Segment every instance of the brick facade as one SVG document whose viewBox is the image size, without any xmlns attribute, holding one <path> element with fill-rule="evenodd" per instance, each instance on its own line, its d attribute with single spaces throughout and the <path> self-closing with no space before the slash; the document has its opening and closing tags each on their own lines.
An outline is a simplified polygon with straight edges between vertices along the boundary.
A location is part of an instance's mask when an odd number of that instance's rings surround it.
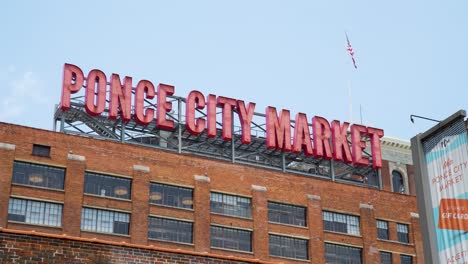
<svg viewBox="0 0 468 264">
<path fill-rule="evenodd" d="M 391 193 L 391 179 L 387 160 L 381 170 L 383 186 L 381 190 L 277 171 L 140 146 L 59 133 L 0 123 L 0 142 L 14 145 L 14 149 L 0 149 L 0 228 L 9 231 L 0 233 L 1 239 L 0 250 L 6 263 L 20 263 L 28 257 L 31 263 L 99 263 L 92 256 L 101 256 L 109 263 L 158 263 L 163 259 L 169 263 L 238 263 L 237 258 L 245 262 L 300 263 L 304 261 L 269 256 L 268 233 L 308 239 L 310 263 L 325 263 L 324 242 L 362 248 L 363 263 L 380 263 L 379 251 L 392 252 L 394 263 L 399 263 L 399 254 L 414 256 L 413 263 L 424 263 L 419 222 L 414 213 L 418 212 L 414 189 L 412 168 L 408 165 L 410 194 Z M 11 196 L 53 201 L 63 204 L 62 226 L 57 228 L 8 222 L 8 201 Z M 60 191 L 24 186 L 11 183 L 14 160 L 45 164 L 66 168 L 65 191 Z M 80 230 L 82 206 L 123 211 L 131 214 L 130 235 L 104 234 Z M 99 172 L 132 178 L 132 200 L 108 198 L 83 193 L 85 171 Z M 179 244 L 148 239 L 148 219 L 150 215 L 193 221 L 193 244 Z M 150 182 L 166 183 L 194 188 L 193 210 L 166 207 L 148 203 Z M 210 247 L 210 228 L 211 224 L 252 230 L 252 253 Z M 210 213 L 210 191 L 239 195 L 252 198 L 252 218 L 248 219 Z M 273 201 L 307 207 L 307 227 L 299 227 L 268 222 L 268 201 Z M 360 216 L 360 236 L 324 231 L 322 220 L 322 210 L 337 212 Z M 389 222 L 390 240 L 378 240 L 376 233 L 376 219 L 381 219 Z M 396 223 L 409 224 L 410 243 L 396 242 Z M 51 146 L 51 157 L 40 157 L 31 155 L 33 144 Z M 64 239 L 46 238 L 29 233 L 33 230 L 37 233 L 61 235 Z M 166 253 L 150 249 L 182 250 L 184 254 Z M 109 241 L 109 246 L 103 243 L 93 244 L 92 240 Z M 108 259 L 108 252 L 114 251 L 118 254 Z M 110 245 L 123 242 L 130 247 Z M 53 254 L 63 248 L 62 255 Z M 230 257 L 225 259 L 218 256 Z"/>
</svg>

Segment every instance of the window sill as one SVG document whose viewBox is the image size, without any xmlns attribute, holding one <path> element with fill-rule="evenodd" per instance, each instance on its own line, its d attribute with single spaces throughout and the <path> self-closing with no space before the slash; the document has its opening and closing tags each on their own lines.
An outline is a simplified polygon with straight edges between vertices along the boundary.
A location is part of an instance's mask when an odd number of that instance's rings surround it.
<svg viewBox="0 0 468 264">
<path fill-rule="evenodd" d="M 116 200 L 120 201 L 129 202 L 131 203 L 132 201 L 131 199 L 127 199 L 114 197 L 106 196 L 97 195 L 95 194 L 84 193 L 83 192 L 84 196 L 96 197 L 106 199 Z"/>
<path fill-rule="evenodd" d="M 298 261 L 309 263 L 310 263 L 310 259 L 303 259 L 293 258 L 280 256 L 270 255 L 271 258 L 276 258 L 289 260 Z"/>
<path fill-rule="evenodd" d="M 165 240 L 153 238 L 148 238 L 148 240 L 153 241 L 168 243 L 180 245 L 193 246 L 195 245 L 192 243 L 181 242 Z"/>
<path fill-rule="evenodd" d="M 407 243 L 393 240 L 389 240 L 377 238 L 378 241 L 388 242 L 398 244 L 407 246 L 411 246 L 414 247 L 414 244 L 412 243 Z"/>
<path fill-rule="evenodd" d="M 87 230 L 80 229 L 82 233 L 83 232 L 94 234 L 107 235 L 109 235 L 115 236 L 122 237 L 130 238 L 131 236 L 129 235 L 113 233 L 100 232 Z"/>
<path fill-rule="evenodd" d="M 248 217 L 237 216 L 233 215 L 222 214 L 222 213 L 211 212 L 212 215 L 216 215 L 228 217 L 242 219 L 247 220 L 251 220 L 251 221 L 253 220 L 252 217 L 248 218 Z"/>
<path fill-rule="evenodd" d="M 276 225 L 285 226 L 296 228 L 305 229 L 309 229 L 309 227 L 305 226 L 295 225 L 291 224 L 287 224 L 276 222 L 274 222 L 268 221 L 268 224 L 272 224 Z"/>
<path fill-rule="evenodd" d="M 167 208 L 174 209 L 178 209 L 188 211 L 194 212 L 194 209 L 192 208 L 187 208 L 172 206 L 159 204 L 151 203 L 152 202 L 148 203 L 152 206 Z"/>
<path fill-rule="evenodd" d="M 231 249 L 225 248 L 213 247 L 209 247 L 212 249 L 227 251 L 241 253 L 253 255 L 254 253 L 251 251 L 246 251 Z"/>
<path fill-rule="evenodd" d="M 25 184 L 15 183 L 12 182 L 12 186 L 24 187 L 29 188 L 45 190 L 50 191 L 54 191 L 62 193 L 66 192 L 62 189 L 58 189 L 45 187 L 30 185 Z"/>
<path fill-rule="evenodd" d="M 323 230 L 324 232 L 333 234 L 337 234 L 349 236 L 354 237 L 362 238 L 362 236 L 360 235 L 345 233 L 333 231 L 325 230 Z"/>
<path fill-rule="evenodd" d="M 62 226 L 54 226 L 38 224 L 23 222 L 8 220 L 8 223 L 18 224 L 32 226 L 43 227 L 57 229 L 62 230 Z"/>
</svg>

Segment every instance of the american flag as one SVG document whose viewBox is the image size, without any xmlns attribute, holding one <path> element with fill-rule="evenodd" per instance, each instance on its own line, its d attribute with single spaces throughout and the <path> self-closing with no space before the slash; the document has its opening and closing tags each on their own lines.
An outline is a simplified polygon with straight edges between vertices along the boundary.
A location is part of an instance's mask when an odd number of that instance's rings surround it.
<svg viewBox="0 0 468 264">
<path fill-rule="evenodd" d="M 354 51 L 349 40 L 347 33 L 345 32 L 347 43 L 347 49 L 352 59 L 353 65 L 356 70 L 357 68 L 357 67 L 354 56 Z"/>
</svg>

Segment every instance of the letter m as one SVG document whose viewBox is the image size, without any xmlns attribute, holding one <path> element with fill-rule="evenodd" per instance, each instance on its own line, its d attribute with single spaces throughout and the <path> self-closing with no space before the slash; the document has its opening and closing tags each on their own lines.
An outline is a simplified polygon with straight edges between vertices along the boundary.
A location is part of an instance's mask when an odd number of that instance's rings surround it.
<svg viewBox="0 0 468 264">
<path fill-rule="evenodd" d="M 279 117 L 277 114 L 276 108 L 270 106 L 266 108 L 266 145 L 267 149 L 271 149 L 275 148 L 279 150 L 287 151 L 291 151 L 291 139 L 290 118 L 290 114 L 289 110 L 282 109 Z"/>
</svg>

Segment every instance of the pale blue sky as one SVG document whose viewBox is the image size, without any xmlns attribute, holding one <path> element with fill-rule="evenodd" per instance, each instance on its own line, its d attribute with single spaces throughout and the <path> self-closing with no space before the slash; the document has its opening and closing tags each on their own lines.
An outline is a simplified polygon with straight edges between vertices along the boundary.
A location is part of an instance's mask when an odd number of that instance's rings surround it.
<svg viewBox="0 0 468 264">
<path fill-rule="evenodd" d="M 468 106 L 468 1 L 271 1 L 9 1 L 2 4 L 0 58 L 0 121 L 51 129 L 54 104 L 59 102 L 63 64 L 67 62 L 79 66 L 86 72 L 94 68 L 102 69 L 107 75 L 114 73 L 131 76 L 136 80 L 145 79 L 175 85 L 176 95 L 184 97 L 193 90 L 257 102 L 256 112 L 263 112 L 268 105 L 291 110 L 292 115 L 303 111 L 311 119 L 315 114 L 333 120 L 350 121 L 348 83 L 352 86 L 353 122 L 359 122 L 359 105 L 363 106 L 363 124 L 384 129 L 386 136 L 408 139 L 434 124 L 420 119 L 413 125 L 409 120 L 409 114 L 415 114 L 440 119 Z M 348 33 L 355 50 L 358 70 L 354 70 L 346 50 L 345 29 Z"/>
</svg>

